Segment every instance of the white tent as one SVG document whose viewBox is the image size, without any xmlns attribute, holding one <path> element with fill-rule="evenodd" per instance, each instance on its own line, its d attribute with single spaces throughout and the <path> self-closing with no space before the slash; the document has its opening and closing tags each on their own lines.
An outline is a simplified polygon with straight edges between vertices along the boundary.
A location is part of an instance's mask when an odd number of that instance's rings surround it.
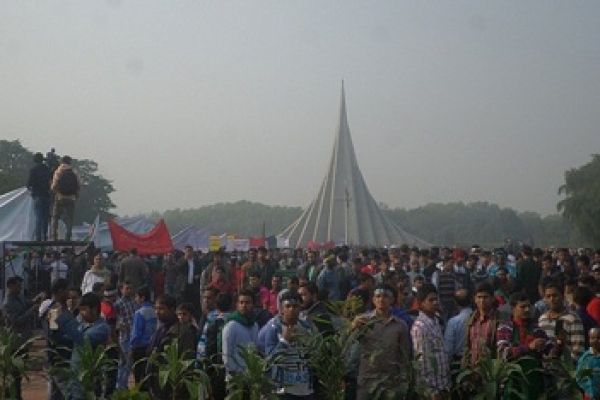
<svg viewBox="0 0 600 400">
<path fill-rule="evenodd" d="M 172 236 L 172 241 L 175 249 L 182 250 L 188 245 L 192 246 L 196 250 L 200 250 L 204 252 L 208 251 L 209 247 L 210 233 L 209 229 L 189 226 Z"/>
<path fill-rule="evenodd" d="M 28 188 L 20 188 L 7 193 L 0 196 L 0 242 L 13 241 L 29 241 L 34 239 L 35 219 L 32 199 Z"/>
</svg>

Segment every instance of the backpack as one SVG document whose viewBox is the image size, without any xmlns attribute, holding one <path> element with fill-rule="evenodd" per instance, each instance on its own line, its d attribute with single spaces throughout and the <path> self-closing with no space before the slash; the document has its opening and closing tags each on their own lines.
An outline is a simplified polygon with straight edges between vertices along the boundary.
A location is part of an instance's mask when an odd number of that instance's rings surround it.
<svg viewBox="0 0 600 400">
<path fill-rule="evenodd" d="M 79 188 L 79 182 L 77 176 L 71 168 L 67 168 L 62 171 L 58 180 L 56 188 L 58 193 L 69 196 L 78 194 Z"/>
</svg>

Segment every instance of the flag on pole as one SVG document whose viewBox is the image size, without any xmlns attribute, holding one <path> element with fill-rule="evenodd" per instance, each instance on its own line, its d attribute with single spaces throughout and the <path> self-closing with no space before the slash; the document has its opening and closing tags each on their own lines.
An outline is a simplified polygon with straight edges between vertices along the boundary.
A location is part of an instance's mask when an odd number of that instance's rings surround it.
<svg viewBox="0 0 600 400">
<path fill-rule="evenodd" d="M 90 225 L 88 234 L 86 236 L 83 240 L 83 241 L 88 242 L 95 242 L 96 237 L 98 233 L 100 221 L 99 223 L 99 215 L 97 215 L 93 223 L 93 224 Z"/>
</svg>

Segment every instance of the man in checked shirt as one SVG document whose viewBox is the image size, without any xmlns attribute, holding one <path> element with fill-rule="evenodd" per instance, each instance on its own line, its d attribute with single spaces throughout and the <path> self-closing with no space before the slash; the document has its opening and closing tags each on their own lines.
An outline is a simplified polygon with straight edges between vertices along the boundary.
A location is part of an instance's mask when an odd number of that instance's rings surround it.
<svg viewBox="0 0 600 400">
<path fill-rule="evenodd" d="M 415 359 L 418 363 L 418 375 L 427 392 L 428 398 L 432 400 L 440 400 L 449 398 L 449 390 L 451 385 L 449 356 L 444 347 L 444 336 L 436 314 L 440 311 L 438 295 L 435 285 L 425 282 L 418 290 L 416 296 L 420 309 L 419 314 L 412 327 L 411 334 Z"/>
<path fill-rule="evenodd" d="M 119 334 L 120 356 L 117 380 L 117 389 L 124 389 L 128 387 L 128 380 L 131 368 L 131 360 L 129 356 L 130 352 L 130 339 L 133 321 L 133 316 L 137 308 L 137 306 L 132 296 L 133 292 L 133 286 L 129 281 L 124 281 L 121 287 L 121 296 L 116 302 L 114 307 L 117 314 L 117 329 Z"/>
</svg>

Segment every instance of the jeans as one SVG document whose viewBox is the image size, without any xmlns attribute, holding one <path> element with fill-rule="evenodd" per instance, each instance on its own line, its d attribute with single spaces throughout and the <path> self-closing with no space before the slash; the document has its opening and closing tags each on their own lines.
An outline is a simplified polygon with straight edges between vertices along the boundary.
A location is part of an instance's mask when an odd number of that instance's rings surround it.
<svg viewBox="0 0 600 400">
<path fill-rule="evenodd" d="M 119 342 L 120 347 L 121 351 L 121 356 L 119 362 L 117 382 L 117 389 L 123 389 L 128 388 L 128 381 L 131 369 L 130 344 L 129 337 L 125 338 L 121 338 Z"/>
<path fill-rule="evenodd" d="M 50 197 L 34 197 L 33 200 L 34 204 L 35 226 L 35 241 L 43 241 L 47 240 L 48 230 L 50 215 Z"/>
<path fill-rule="evenodd" d="M 70 198 L 56 198 L 54 204 L 52 215 L 51 231 L 51 237 L 54 241 L 58 240 L 58 220 L 62 218 L 66 226 L 65 240 L 70 242 L 72 231 L 74 214 L 75 204 L 75 200 Z"/>
</svg>

